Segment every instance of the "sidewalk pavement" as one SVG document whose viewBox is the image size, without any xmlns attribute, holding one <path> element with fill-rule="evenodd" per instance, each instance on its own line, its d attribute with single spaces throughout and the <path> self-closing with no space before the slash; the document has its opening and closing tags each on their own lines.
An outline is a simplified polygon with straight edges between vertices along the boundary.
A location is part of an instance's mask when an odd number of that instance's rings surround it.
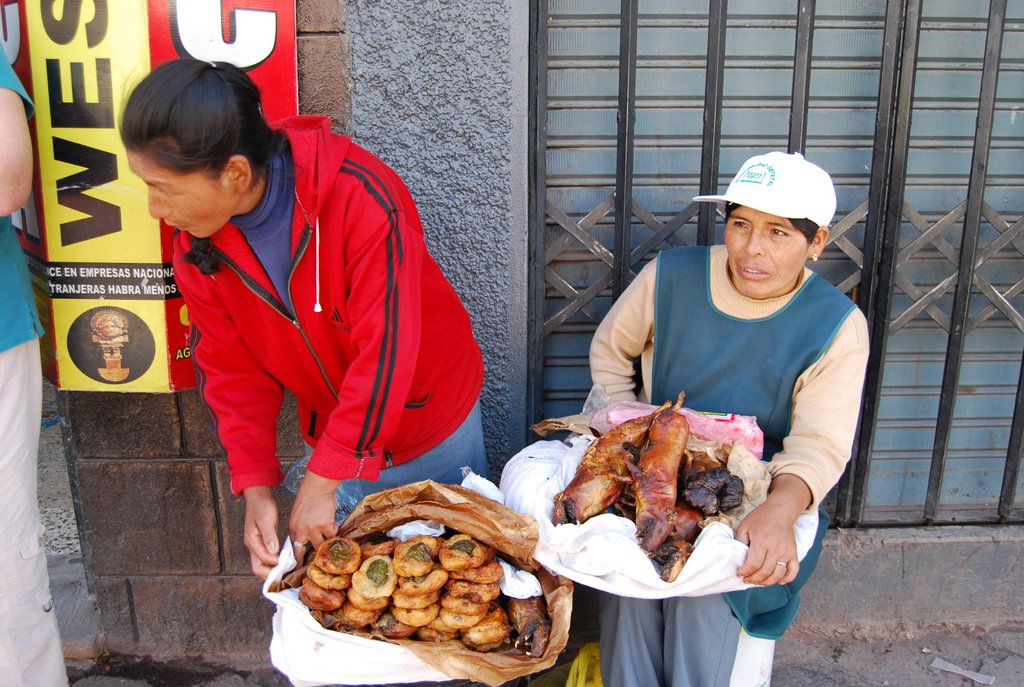
<svg viewBox="0 0 1024 687">
<path fill-rule="evenodd" d="M 962 687 L 991 684 L 1000 687 L 1024 687 L 1024 623 L 1015 626 L 972 631 L 957 627 L 933 628 L 924 633 L 902 632 L 897 636 L 868 634 L 857 632 L 824 636 L 801 633 L 797 627 L 777 643 L 771 685 L 775 687 Z M 138 657 L 103 657 L 96 606 L 87 589 L 80 555 L 49 555 L 52 593 L 61 628 L 71 687 L 289 687 L 290 681 L 267 662 L 261 665 L 228 665 L 206 664 L 189 657 L 171 663 L 154 663 Z M 571 661 L 580 645 L 570 643 L 561 662 Z M 454 682 L 444 683 L 450 687 L 467 683 Z"/>
</svg>

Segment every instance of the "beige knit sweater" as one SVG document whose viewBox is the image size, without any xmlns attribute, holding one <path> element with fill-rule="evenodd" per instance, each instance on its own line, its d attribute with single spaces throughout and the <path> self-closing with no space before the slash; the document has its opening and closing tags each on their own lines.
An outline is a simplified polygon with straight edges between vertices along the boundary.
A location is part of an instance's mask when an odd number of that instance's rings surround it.
<svg viewBox="0 0 1024 687">
<path fill-rule="evenodd" d="M 771 475 L 791 474 L 801 477 L 813 494 L 812 511 L 838 481 L 849 459 L 858 417 L 869 346 L 866 320 L 859 309 L 854 309 L 843 323 L 826 352 L 797 379 L 793 393 L 792 430 L 769 465 Z M 655 259 L 649 263 L 615 303 L 596 331 L 590 349 L 590 366 L 593 384 L 602 384 L 613 399 L 649 401 L 646 395 L 651 386 L 654 332 L 654 300 L 657 263 Z M 760 300 L 748 298 L 735 289 L 727 275 L 725 246 L 711 247 L 710 263 L 712 300 L 715 307 L 729 316 L 745 319 L 756 319 L 770 316 L 788 303 L 797 289 L 784 296 Z M 633 380 L 633 361 L 638 358 L 640 363 L 644 389 L 635 390 Z M 805 269 L 801 284 L 811 275 L 810 270 Z"/>
</svg>

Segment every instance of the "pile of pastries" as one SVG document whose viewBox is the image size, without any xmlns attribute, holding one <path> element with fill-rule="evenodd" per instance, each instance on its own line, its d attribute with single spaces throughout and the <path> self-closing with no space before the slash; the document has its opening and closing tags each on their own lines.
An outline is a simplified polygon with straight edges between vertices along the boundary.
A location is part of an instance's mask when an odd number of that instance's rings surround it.
<svg viewBox="0 0 1024 687">
<path fill-rule="evenodd" d="M 551 626 L 543 596 L 515 600 L 502 594 L 499 582 L 504 573 L 492 547 L 459 532 L 446 537 L 416 536 L 403 541 L 381 535 L 360 540 L 337 536 L 322 543 L 311 557 L 298 595 L 309 609 L 330 614 L 333 628 L 343 631 L 364 630 L 392 639 L 411 639 L 433 642 L 457 641 L 474 650 L 483 652 L 515 647 L 534 657 L 543 653 Z"/>
</svg>

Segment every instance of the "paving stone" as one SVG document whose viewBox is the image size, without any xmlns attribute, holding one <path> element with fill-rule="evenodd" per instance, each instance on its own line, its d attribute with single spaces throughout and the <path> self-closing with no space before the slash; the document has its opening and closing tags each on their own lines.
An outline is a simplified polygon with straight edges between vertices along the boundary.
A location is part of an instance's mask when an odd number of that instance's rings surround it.
<svg viewBox="0 0 1024 687">
<path fill-rule="evenodd" d="M 100 624 L 103 647 L 105 651 L 126 652 L 137 644 L 137 632 L 133 615 L 129 580 L 118 577 L 98 577 L 93 579 L 93 588 L 100 614 Z"/>
<path fill-rule="evenodd" d="M 299 426 L 298 419 L 298 406 L 296 397 L 291 393 L 286 391 L 277 423 L 277 441 L 276 450 L 279 457 L 299 458 L 305 454 L 305 446 Z"/>
<path fill-rule="evenodd" d="M 222 457 L 226 454 L 216 434 L 209 411 L 197 389 L 189 389 L 176 394 L 181 421 L 182 433 L 184 440 L 184 451 L 188 456 L 203 457 Z"/>
<path fill-rule="evenodd" d="M 90 458 L 109 458 L 123 460 L 140 458 L 178 456 L 181 452 L 180 431 L 176 401 L 173 394 L 119 393 L 110 392 L 64 392 L 66 396 L 67 420 L 69 424 L 73 454 L 79 461 Z"/>
<path fill-rule="evenodd" d="M 275 607 L 262 597 L 260 579 L 250 575 L 243 577 L 136 577 L 131 579 L 131 592 L 138 633 L 137 645 L 128 653 L 162 659 L 196 656 L 209 660 L 252 659 L 268 657 L 271 632 L 271 620 Z"/>
<path fill-rule="evenodd" d="M 215 574 L 221 569 L 209 463 L 160 460 L 133 463 L 89 460 L 78 465 L 78 479 L 85 540 L 91 572 L 96 576 L 146 574 Z"/>
<path fill-rule="evenodd" d="M 296 28 L 299 33 L 310 32 L 322 33 L 344 31 L 345 25 L 347 3 L 334 0 L 300 0 L 297 4 Z"/>
<path fill-rule="evenodd" d="M 235 673 L 231 673 L 218 676 L 208 681 L 202 683 L 195 687 L 252 687 L 252 683 L 245 678 Z"/>
<path fill-rule="evenodd" d="M 297 51 L 300 68 L 298 74 L 299 111 L 322 114 L 331 118 L 334 131 L 341 133 L 350 132 L 352 127 L 351 87 L 348 75 L 350 58 L 348 44 L 339 37 L 323 35 L 299 35 L 297 42 Z"/>
<path fill-rule="evenodd" d="M 217 506 L 220 514 L 223 542 L 224 573 L 231 575 L 241 575 L 252 574 L 249 553 L 243 542 L 243 534 L 245 503 L 243 498 L 231 494 L 226 463 L 218 463 L 215 470 L 217 483 Z M 278 531 L 282 544 L 287 534 L 287 523 L 293 496 L 283 487 L 277 487 L 273 492 L 278 508 Z M 284 470 L 291 463 L 285 463 Z"/>
</svg>

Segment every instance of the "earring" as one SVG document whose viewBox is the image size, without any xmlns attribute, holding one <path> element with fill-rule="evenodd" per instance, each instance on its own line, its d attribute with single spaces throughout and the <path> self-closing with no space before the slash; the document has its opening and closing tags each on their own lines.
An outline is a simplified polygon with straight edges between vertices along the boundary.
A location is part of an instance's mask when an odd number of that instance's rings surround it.
<svg viewBox="0 0 1024 687">
<path fill-rule="evenodd" d="M 815 251 L 815 253 L 812 253 L 811 260 L 816 262 L 818 259 L 818 255 Z"/>
</svg>

